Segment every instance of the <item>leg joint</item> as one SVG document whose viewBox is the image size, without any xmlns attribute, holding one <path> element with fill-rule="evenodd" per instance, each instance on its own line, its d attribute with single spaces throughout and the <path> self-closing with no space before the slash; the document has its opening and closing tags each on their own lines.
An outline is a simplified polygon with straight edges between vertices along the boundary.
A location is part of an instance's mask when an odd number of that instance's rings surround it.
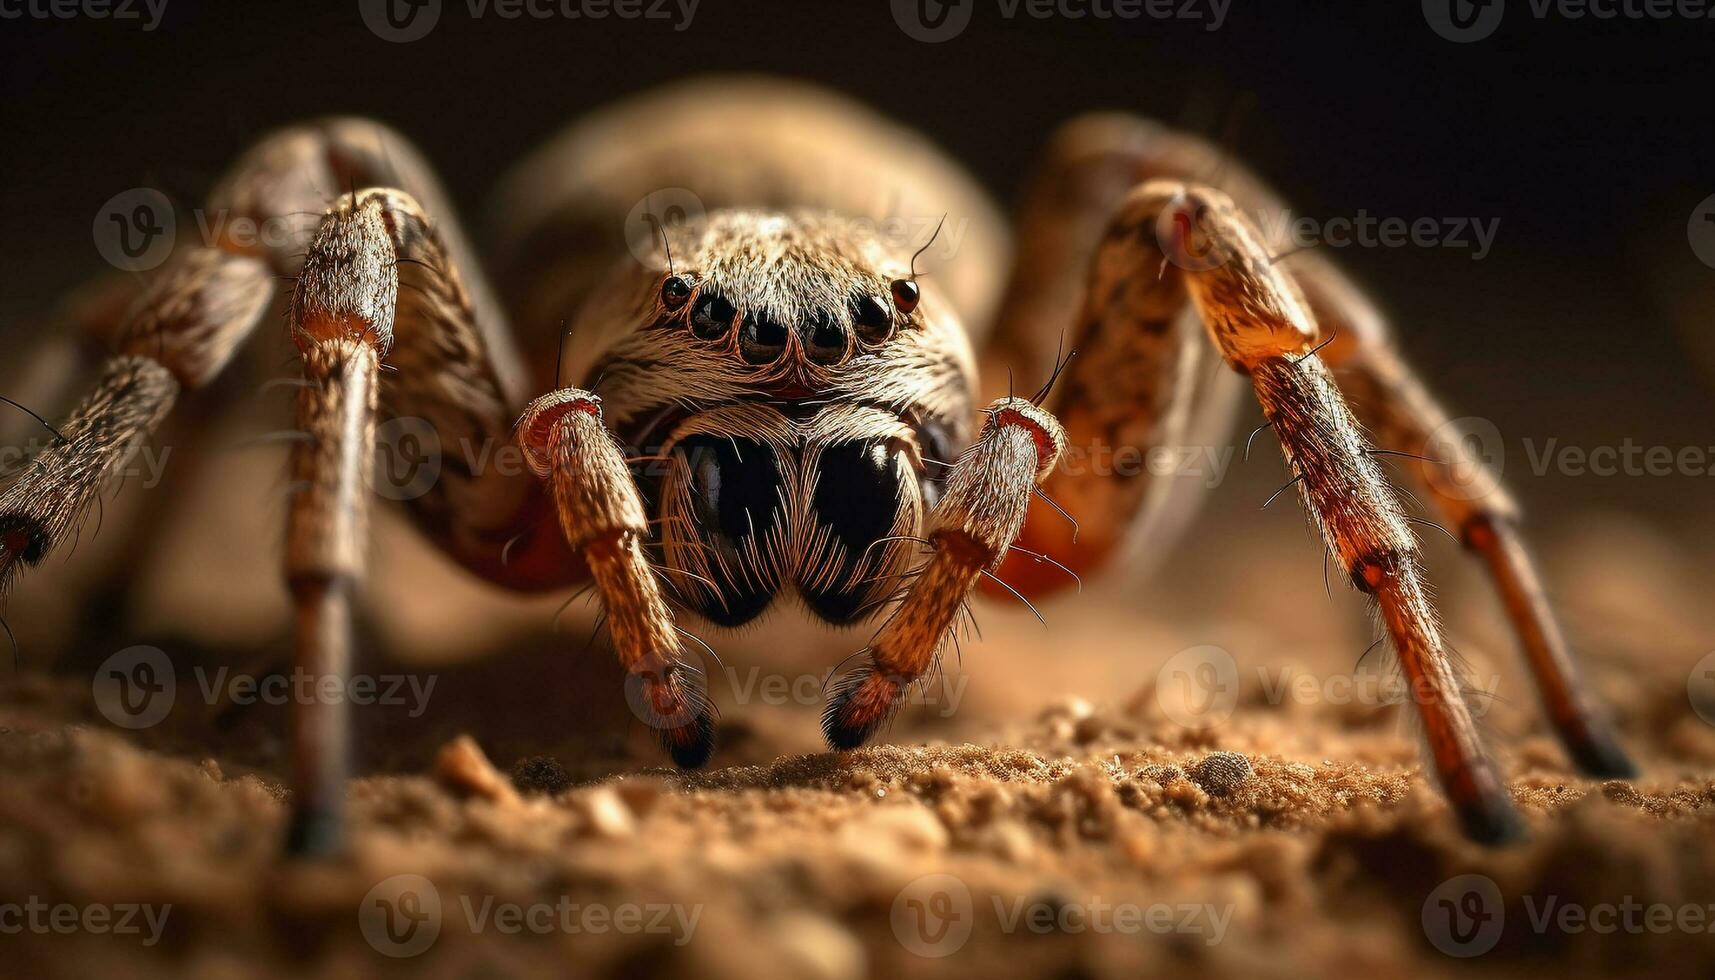
<svg viewBox="0 0 1715 980">
<path fill-rule="evenodd" d="M 1369 552 L 1358 558 L 1350 568 L 1351 579 L 1359 590 L 1370 595 L 1375 595 L 1389 582 L 1395 579 L 1406 562 L 1412 560 L 1409 554 L 1393 548 L 1386 548 Z"/>
</svg>

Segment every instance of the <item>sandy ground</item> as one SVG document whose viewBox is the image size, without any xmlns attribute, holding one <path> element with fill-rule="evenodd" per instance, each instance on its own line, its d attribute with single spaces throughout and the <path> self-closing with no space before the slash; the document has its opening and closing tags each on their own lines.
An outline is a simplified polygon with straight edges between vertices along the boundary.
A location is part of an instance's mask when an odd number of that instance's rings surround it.
<svg viewBox="0 0 1715 980">
<path fill-rule="evenodd" d="M 1671 538 L 1630 519 L 1596 513 L 1543 536 L 1542 554 L 1593 683 L 1608 699 L 1645 774 L 1633 784 L 1577 778 L 1542 729 L 1500 616 L 1476 571 L 1445 541 L 1429 547 L 1451 633 L 1484 690 L 1484 721 L 1532 829 L 1529 843 L 1495 852 L 1464 843 L 1420 769 L 1419 747 L 1398 705 L 1380 704 L 1386 654 L 1358 658 L 1371 637 L 1355 595 L 1324 592 L 1316 549 L 1293 514 L 1254 512 L 1277 475 L 1267 468 L 1222 491 L 1244 503 L 1208 514 L 1149 587 L 1099 585 L 1045 608 L 1051 631 L 1020 609 L 992 604 L 980 615 L 984 633 L 876 747 L 839 757 L 821 752 L 815 722 L 823 674 L 861 635 L 813 641 L 786 625 L 716 641 L 727 667 L 712 666 L 724 733 L 714 769 L 690 775 L 663 769 L 582 609 L 547 631 L 559 599 L 496 601 L 398 534 L 384 535 L 382 572 L 368 594 L 362 673 L 401 685 L 395 702 L 354 711 L 361 776 L 351 787 L 352 854 L 323 866 L 281 863 L 284 707 L 234 704 L 231 675 L 264 676 L 286 647 L 268 556 L 221 544 L 222 517 L 254 520 L 255 500 L 183 498 L 198 520 L 132 579 L 139 593 L 107 622 L 69 599 L 75 567 L 26 588 L 9 611 L 28 653 L 0 695 L 0 975 L 639 975 L 689 977 L 1036 976 L 1268 976 L 1486 973 L 1707 975 L 1715 960 L 1715 728 L 1691 709 L 1715 622 L 1697 527 Z M 158 647 L 178 696 L 158 724 L 122 729 L 90 681 L 138 643 Z M 153 571 L 193 555 L 202 573 L 172 586 Z M 1216 688 L 1184 687 L 1214 669 Z"/>
</svg>

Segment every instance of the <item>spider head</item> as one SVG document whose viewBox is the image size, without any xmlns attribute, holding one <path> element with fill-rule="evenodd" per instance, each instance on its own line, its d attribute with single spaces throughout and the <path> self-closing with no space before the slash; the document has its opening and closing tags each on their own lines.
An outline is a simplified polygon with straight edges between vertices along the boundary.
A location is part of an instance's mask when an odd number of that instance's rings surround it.
<svg viewBox="0 0 1715 980">
<path fill-rule="evenodd" d="M 575 358 L 580 336 L 601 338 L 585 365 L 568 360 L 566 376 L 600 394 L 609 422 L 635 457 L 654 461 L 636 475 L 658 530 L 662 561 L 689 605 L 716 622 L 734 626 L 756 616 L 781 592 L 793 592 L 826 621 L 847 622 L 868 612 L 886 593 L 939 493 L 949 464 L 969 438 L 974 362 L 963 328 L 931 278 L 912 274 L 910 244 L 890 248 L 869 226 L 831 216 L 730 211 L 672 229 L 658 266 L 633 262 L 616 272 L 621 281 L 574 323 L 567 352 Z"/>
<path fill-rule="evenodd" d="M 882 406 L 902 416 L 967 417 L 975 363 L 962 325 L 931 279 L 913 273 L 911 244 L 883 241 L 873 225 L 826 214 L 717 211 L 698 221 L 671 226 L 650 262 L 624 261 L 571 327 L 563 380 L 590 385 L 601 394 L 616 426 L 671 405 L 688 410 L 756 400 L 786 407 L 852 402 Z"/>
</svg>

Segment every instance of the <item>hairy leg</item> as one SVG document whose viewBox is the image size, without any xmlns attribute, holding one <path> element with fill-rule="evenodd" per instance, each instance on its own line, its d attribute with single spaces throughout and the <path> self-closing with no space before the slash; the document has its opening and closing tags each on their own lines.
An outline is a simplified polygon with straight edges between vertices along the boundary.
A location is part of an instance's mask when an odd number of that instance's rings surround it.
<svg viewBox="0 0 1715 980">
<path fill-rule="evenodd" d="M 1086 439 L 1095 448 L 1146 450 L 1163 438 L 1157 427 L 1168 392 L 1172 316 L 1187 303 L 1194 306 L 1216 348 L 1229 366 L 1248 379 L 1279 439 L 1304 504 L 1354 585 L 1375 599 L 1412 689 L 1439 777 L 1471 837 L 1499 841 L 1517 834 L 1520 822 L 1496 770 L 1485 755 L 1422 579 L 1418 547 L 1398 502 L 1317 350 L 1319 332 L 1307 304 L 1259 229 L 1219 190 L 1157 180 L 1129 191 L 1094 249 L 1090 286 L 1074 343 L 1079 349 L 1051 406 L 1066 422 L 1073 451 Z M 1069 499 L 1079 521 L 1099 528 L 1092 542 L 1071 547 L 1040 514 L 1025 527 L 1025 545 L 1087 567 L 1108 557 L 1127 522 L 1135 517 L 1148 489 L 1125 475 L 1073 474 L 1063 467 L 1048 482 L 1048 493 Z M 1143 357 L 1144 368 L 1133 381 L 1124 380 L 1128 357 Z M 1086 345 L 1100 356 L 1085 359 Z"/>
<path fill-rule="evenodd" d="M 50 315 L 20 331 L 20 335 L 45 337 L 0 373 L 0 393 L 22 408 L 16 410 L 0 404 L 0 446 L 23 446 L 47 432 L 30 413 L 57 419 L 69 413 L 89 373 L 100 368 L 141 289 L 134 277 L 117 273 L 97 277 L 68 293 Z"/>
<path fill-rule="evenodd" d="M 557 535 L 539 533 L 531 520 L 540 492 L 529 474 L 475 462 L 501 449 L 508 401 L 449 246 L 420 203 L 401 189 L 373 188 L 350 193 L 325 215 L 303 263 L 290 309 L 291 333 L 304 358 L 305 384 L 298 397 L 298 427 L 306 437 L 292 448 L 294 498 L 288 517 L 286 575 L 297 605 L 300 667 L 316 676 L 343 679 L 351 659 L 351 594 L 366 576 L 367 527 L 376 433 L 383 398 L 392 413 L 415 411 L 441 444 L 440 477 L 410 501 L 417 519 L 450 554 L 489 577 L 516 585 L 560 584 L 589 572 Z M 348 753 L 345 713 L 340 705 L 300 704 L 294 726 L 295 770 L 299 792 L 288 846 L 297 853 L 320 853 L 336 848 Z M 515 555 L 505 549 L 508 537 L 516 538 Z M 383 381 L 382 362 L 393 370 Z"/>
<path fill-rule="evenodd" d="M 99 490 L 170 408 L 181 389 L 205 384 L 223 368 L 271 301 L 274 278 L 297 276 L 291 311 L 291 333 L 304 357 L 305 381 L 297 403 L 301 438 L 292 452 L 293 487 L 285 572 L 297 608 L 299 664 L 317 676 L 343 678 L 350 660 L 351 593 L 363 574 L 375 426 L 383 400 L 423 418 L 442 446 L 441 476 L 411 503 L 419 518 L 448 552 L 485 575 L 518 587 L 555 587 L 587 574 L 557 533 L 532 533 L 554 515 L 530 474 L 468 463 L 509 444 L 514 397 L 507 383 L 523 372 L 490 342 L 502 325 L 480 321 L 484 292 L 458 273 L 459 238 L 453 225 L 432 226 L 425 208 L 403 190 L 352 190 L 324 213 L 325 191 L 380 175 L 402 177 L 419 169 L 408 148 L 378 129 L 339 120 L 282 131 L 246 155 L 212 198 L 210 211 L 250 219 L 263 227 L 310 215 L 302 234 L 258 242 L 222 238 L 176 254 L 139 302 L 97 384 L 50 447 L 0 497 L 0 585 L 22 564 L 35 564 L 79 526 Z M 290 845 L 300 852 L 322 852 L 335 848 L 347 757 L 345 718 L 338 705 L 298 705 L 293 722 L 296 798 Z M 382 359 L 395 373 L 382 382 Z"/>
<path fill-rule="evenodd" d="M 589 569 L 607 615 L 616 652 L 628 673 L 628 696 L 677 764 L 693 768 L 703 765 L 712 753 L 715 739 L 714 712 L 706 694 L 706 679 L 684 660 L 684 650 L 670 610 L 642 546 L 649 533 L 647 513 L 621 447 L 603 422 L 599 398 L 581 389 L 565 388 L 540 397 L 529 407 L 517 426 L 517 438 L 533 471 L 549 484 L 565 540 Z"/>
<path fill-rule="evenodd" d="M 846 750 L 863 744 L 892 717 L 911 689 L 931 668 L 973 589 L 1002 562 L 1023 527 L 1030 499 L 1058 461 L 1066 444 L 1064 431 L 1054 417 L 1029 400 L 1008 397 L 990 405 L 977 443 L 958 460 L 928 527 L 926 563 L 913 576 L 901 600 L 864 652 L 864 661 L 839 680 L 830 693 L 823 717 L 823 731 L 830 745 Z"/>
<path fill-rule="evenodd" d="M 273 279 L 266 265 L 255 259 L 210 248 L 199 248 L 176 254 L 150 287 L 117 342 L 115 353 L 103 364 L 94 387 L 59 428 L 59 436 L 32 459 L 0 496 L 0 598 L 23 566 L 35 566 L 79 528 L 101 490 L 167 414 L 184 388 L 201 386 L 220 370 L 260 319 L 273 295 Z"/>
<path fill-rule="evenodd" d="M 1170 536 L 1186 524 L 1201 498 L 1200 488 L 1157 477 L 1148 466 L 1151 450 L 1225 438 L 1231 427 L 1240 387 L 1210 372 L 1200 325 L 1185 315 L 1189 302 L 1181 282 L 1134 274 L 1155 252 L 1152 241 L 1130 241 L 1114 236 L 1115 215 L 1132 189 L 1154 178 L 1215 169 L 1216 157 L 1155 123 L 1120 114 L 1096 114 L 1076 119 L 1056 132 L 1026 193 L 1018 219 L 1018 253 L 983 372 L 991 388 L 1015 370 L 1038 372 L 1072 350 L 1051 406 L 1067 432 L 1068 452 L 1045 486 L 1046 495 L 1076 517 L 1076 526 L 1060 518 L 1042 498 L 1034 502 L 1022 543 L 1031 552 L 1050 554 L 1081 572 L 1142 560 L 1165 549 Z M 1069 577 L 1021 554 L 1005 560 L 1000 575 L 1030 595 L 1066 587 Z"/>
<path fill-rule="evenodd" d="M 1054 318 L 1077 307 L 1075 269 L 1091 268 L 1084 311 L 1074 333 L 1084 364 L 1069 372 L 1065 395 L 1054 407 L 1066 423 L 1074 459 L 1085 446 L 1113 447 L 1171 445 L 1184 432 L 1187 396 L 1179 391 L 1194 364 L 1176 350 L 1166 328 L 1145 318 L 1134 326 L 1141 338 L 1117 343 L 1107 322 L 1127 316 L 1112 267 L 1093 260 L 1113 206 L 1131 186 L 1156 178 L 1213 184 L 1229 195 L 1246 215 L 1283 218 L 1288 212 L 1275 194 L 1243 166 L 1207 142 L 1134 117 L 1107 113 L 1075 120 L 1056 136 L 1025 213 L 1020 257 L 1001 323 L 1002 353 L 1043 358 L 1055 342 Z M 1636 772 L 1599 707 L 1580 683 L 1569 650 L 1521 532 L 1519 509 L 1500 482 L 1452 431 L 1447 416 L 1398 352 L 1384 318 L 1331 262 L 1316 253 L 1294 254 L 1286 261 L 1318 324 L 1320 355 L 1335 371 L 1359 418 L 1381 446 L 1406 458 L 1440 514 L 1467 547 L 1484 561 L 1506 608 L 1555 731 L 1580 769 L 1595 776 L 1627 776 Z M 1066 557 L 1076 568 L 1107 554 L 1126 526 L 1148 530 L 1147 509 L 1166 497 L 1147 475 L 1087 473 L 1050 482 L 1050 495 L 1073 503 L 1083 531 L 1075 545 L 1060 521 L 1032 520 L 1026 530 L 1030 545 Z M 1003 571 L 1026 588 L 1052 588 L 1062 584 L 1036 564 L 1014 560 Z M 1263 237 L 1260 244 L 1270 256 L 1286 254 L 1291 243 Z M 1111 413 L 1105 425 L 1090 425 L 1085 418 L 1105 410 Z M 1187 257 L 1191 266 L 1207 265 L 1210 255 Z M 1103 382 L 1087 390 L 1080 386 L 1086 376 Z M 1112 366 L 1127 363 L 1142 365 L 1122 372 Z M 1287 224 L 1276 219 L 1267 225 L 1276 232 Z M 1081 263 L 1069 267 L 1057 252 Z"/>
<path fill-rule="evenodd" d="M 431 203 L 445 199 L 409 144 L 376 124 L 336 118 L 279 131 L 244 154 L 211 194 L 207 207 L 222 235 L 176 254 L 152 279 L 114 340 L 115 357 L 98 371 L 103 380 L 70 415 L 89 431 L 49 444 L 0 495 L 0 598 L 21 566 L 34 565 L 71 536 L 141 438 L 151 434 L 184 387 L 202 387 L 223 369 L 273 299 L 275 278 L 295 278 L 327 204 L 346 186 L 404 186 Z M 504 319 L 476 272 L 463 236 L 450 220 L 432 228 L 425 217 L 406 231 L 397 259 L 401 289 L 397 344 L 398 380 L 388 385 L 388 407 L 432 424 L 441 448 L 441 477 L 409 504 L 437 542 L 458 560 L 489 578 L 520 588 L 555 588 L 579 577 L 554 528 L 552 512 L 527 473 L 476 465 L 486 451 L 510 444 L 510 424 L 523 400 L 524 371 L 514 358 Z M 122 384 L 127 372 L 144 372 L 165 389 L 146 406 Z M 246 227 L 284 231 L 241 239 L 227 233 Z"/>
<path fill-rule="evenodd" d="M 1021 367 L 1049 364 L 1064 342 L 1085 332 L 1095 305 L 1092 284 L 1103 276 L 1095 260 L 1122 200 L 1141 183 L 1164 178 L 1214 184 L 1244 203 L 1271 194 L 1242 167 L 1223 159 L 1216 147 L 1152 121 L 1121 113 L 1096 113 L 1076 118 L 1058 129 L 1045 149 L 1043 159 L 1027 187 L 1015 224 L 1019 231 L 1017 253 L 990 347 L 992 364 Z M 992 369 L 984 372 L 991 385 L 996 379 Z M 1124 284 L 1108 282 L 1108 289 L 1122 288 Z"/>
<path fill-rule="evenodd" d="M 1206 142 L 1133 117 L 1109 114 L 1078 119 L 1058 133 L 1022 214 L 1021 253 L 999 326 L 996 351 L 1018 364 L 1044 360 L 1068 326 L 1078 353 L 1052 406 L 1067 425 L 1071 461 L 1087 458 L 1091 449 L 1149 448 L 1181 437 L 1186 357 L 1169 329 L 1169 308 L 1187 294 L 1187 285 L 1231 260 L 1234 244 L 1193 237 L 1178 243 L 1189 251 L 1169 262 L 1161 247 L 1195 224 L 1194 210 L 1158 212 L 1151 230 L 1147 214 L 1109 222 L 1119 200 L 1134 186 L 1155 177 L 1215 184 L 1247 215 L 1285 215 L 1277 196 L 1243 167 Z M 1521 533 L 1517 508 L 1497 479 L 1452 431 L 1446 416 L 1396 350 L 1381 316 L 1321 255 L 1292 254 L 1278 288 L 1300 297 L 1308 308 L 1317 357 L 1334 369 L 1359 418 L 1384 449 L 1406 457 L 1442 517 L 1470 550 L 1483 558 L 1507 608 L 1555 730 L 1580 768 L 1593 775 L 1622 776 L 1634 771 L 1598 705 L 1578 682 L 1573 662 Z M 1047 484 L 1050 495 L 1069 502 L 1083 529 L 1076 543 L 1065 523 L 1035 507 L 1024 533 L 1025 545 L 1063 557 L 1080 570 L 1117 557 L 1125 527 L 1140 528 L 1165 495 L 1143 473 L 1077 472 L 1065 465 Z M 1030 592 L 1062 586 L 1040 563 L 1013 560 L 1002 572 Z M 1252 225 L 1249 249 L 1272 265 L 1291 243 L 1271 240 Z M 1141 291 L 1127 281 L 1127 267 L 1151 284 Z M 1438 737 L 1431 723 L 1431 738 L 1456 748 L 1465 736 Z M 1064 320 L 1077 306 L 1080 285 L 1085 299 L 1076 320 Z M 1412 624 L 1396 616 L 1389 629 L 1409 629 Z M 1283 403 L 1292 402 L 1290 386 L 1275 393 Z"/>
<path fill-rule="evenodd" d="M 1230 367 L 1251 379 L 1256 396 L 1279 441 L 1303 503 L 1322 532 L 1327 545 L 1357 588 L 1374 598 L 1398 656 L 1426 734 L 1434 767 L 1469 837 L 1494 843 L 1518 836 L 1523 828 L 1500 776 L 1483 749 L 1422 577 L 1420 551 L 1398 498 L 1386 480 L 1363 433 L 1320 356 L 1318 327 L 1297 285 L 1274 258 L 1260 232 L 1229 197 L 1218 190 L 1161 181 L 1137 189 L 1125 214 L 1148 222 L 1132 228 L 1160 245 L 1165 263 L 1158 275 L 1182 278 L 1214 344 Z"/>
<path fill-rule="evenodd" d="M 311 332 L 293 318 L 303 357 L 304 386 L 298 391 L 297 424 L 307 437 L 293 446 L 289 465 L 294 487 L 287 522 L 284 576 L 292 596 L 296 623 L 296 666 L 320 685 L 330 678 L 344 686 L 352 659 L 352 597 L 364 577 L 368 547 L 369 484 L 372 476 L 380 359 L 385 350 L 385 324 L 353 320 L 342 326 L 322 325 Z M 294 699 L 291 737 L 294 797 L 286 848 L 296 854 L 324 854 L 339 847 L 344 787 L 349 774 L 349 715 L 340 699 Z"/>
<path fill-rule="evenodd" d="M 1579 681 L 1569 646 L 1548 604 L 1542 582 L 1522 536 L 1520 509 L 1497 477 L 1456 430 L 1456 426 L 1398 352 L 1383 317 L 1332 264 L 1313 254 L 1293 258 L 1293 274 L 1304 290 L 1324 334 L 1331 338 L 1322 353 L 1360 418 L 1381 447 L 1399 455 L 1450 530 L 1487 567 L 1517 633 L 1548 718 L 1570 757 L 1584 773 L 1605 778 L 1623 778 L 1637 774 L 1600 706 Z"/>
</svg>

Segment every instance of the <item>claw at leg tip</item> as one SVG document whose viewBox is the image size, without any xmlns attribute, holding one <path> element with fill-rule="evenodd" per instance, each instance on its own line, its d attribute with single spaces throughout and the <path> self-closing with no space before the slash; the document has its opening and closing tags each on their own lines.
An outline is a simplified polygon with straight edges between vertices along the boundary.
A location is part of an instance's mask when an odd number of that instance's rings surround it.
<svg viewBox="0 0 1715 980">
<path fill-rule="evenodd" d="M 1486 785 L 1466 786 L 1471 792 L 1450 792 L 1450 800 L 1465 836 L 1473 842 L 1491 847 L 1502 847 L 1524 842 L 1529 836 L 1526 824 L 1508 791 L 1498 781 Z"/>
<path fill-rule="evenodd" d="M 661 742 L 677 767 L 684 769 L 699 769 L 704 767 L 711 758 L 717 742 L 717 730 L 713 712 L 705 708 L 696 718 L 677 728 L 661 730 Z"/>
<path fill-rule="evenodd" d="M 716 744 L 718 712 L 709 698 L 701 673 L 675 664 L 660 672 L 645 671 L 636 676 L 641 682 L 641 700 L 633 706 L 655 733 L 662 747 L 678 767 L 686 769 L 702 768 L 710 760 Z"/>
<path fill-rule="evenodd" d="M 1467 837 L 1477 843 L 1492 847 L 1503 847 L 1521 843 L 1528 839 L 1529 835 L 1523 818 L 1510 803 L 1491 809 L 1462 812 L 1460 816 L 1461 825 Z"/>
<path fill-rule="evenodd" d="M 822 729 L 828 745 L 835 750 L 849 750 L 861 747 L 883 726 L 897 708 L 900 698 L 900 686 L 894 681 L 876 672 L 872 665 L 864 665 L 847 674 L 831 693 L 822 717 Z"/>
<path fill-rule="evenodd" d="M 1582 774 L 1595 778 L 1608 779 L 1633 779 L 1639 775 L 1639 770 L 1613 733 L 1605 727 L 1598 730 L 1587 731 L 1581 740 L 1566 739 L 1565 749 Z"/>
</svg>

